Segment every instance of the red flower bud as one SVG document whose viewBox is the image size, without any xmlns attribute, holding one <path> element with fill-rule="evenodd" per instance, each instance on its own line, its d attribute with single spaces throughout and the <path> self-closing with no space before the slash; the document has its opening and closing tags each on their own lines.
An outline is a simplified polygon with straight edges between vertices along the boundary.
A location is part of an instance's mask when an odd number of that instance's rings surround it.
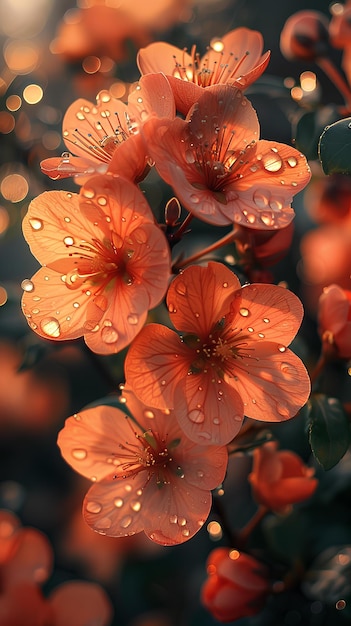
<svg viewBox="0 0 351 626">
<path fill-rule="evenodd" d="M 325 355 L 347 360 L 351 358 L 351 291 L 343 289 L 336 284 L 332 284 L 324 289 L 319 299 L 318 312 L 319 333 L 323 343 L 323 351 Z"/>
<path fill-rule="evenodd" d="M 318 11 L 308 10 L 302 10 L 290 16 L 285 23 L 281 33 L 280 42 L 280 49 L 285 58 L 289 60 L 295 60 L 314 61 L 316 58 L 326 56 L 328 47 L 329 37 L 328 29 L 329 25 L 328 18 L 322 13 Z"/>
<path fill-rule="evenodd" d="M 202 603 L 206 608 L 218 621 L 229 622 L 258 613 L 263 607 L 270 590 L 270 585 L 268 579 L 268 571 L 266 567 L 254 558 L 237 550 L 224 547 L 220 547 L 211 552 L 207 561 L 208 578 L 202 587 L 201 596 Z"/>
<path fill-rule="evenodd" d="M 249 478 L 255 500 L 260 504 L 272 510 L 279 512 L 287 512 L 291 505 L 309 498 L 314 492 L 318 483 L 317 479 L 313 478 L 314 470 L 306 466 L 300 457 L 292 451 L 285 450 L 277 451 L 278 443 L 273 441 L 265 444 L 254 450 L 253 468 Z"/>
</svg>

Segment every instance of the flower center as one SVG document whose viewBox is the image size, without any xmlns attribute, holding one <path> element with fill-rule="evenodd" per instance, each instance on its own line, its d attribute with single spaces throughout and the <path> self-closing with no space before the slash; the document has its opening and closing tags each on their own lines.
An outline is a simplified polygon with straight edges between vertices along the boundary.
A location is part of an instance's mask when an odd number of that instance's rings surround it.
<svg viewBox="0 0 351 626">
<path fill-rule="evenodd" d="M 235 56 L 233 52 L 225 53 L 222 42 L 216 41 L 213 50 L 219 57 L 212 61 L 210 66 L 210 58 L 206 55 L 202 58 L 196 50 L 195 44 L 191 49 L 190 56 L 191 60 L 185 56 L 189 51 L 185 48 L 183 51 L 183 57 L 179 61 L 174 54 L 175 65 L 172 76 L 188 82 L 192 82 L 202 87 L 207 87 L 211 85 L 233 81 L 237 78 L 240 78 L 240 67 L 250 53 L 248 50 L 241 58 Z"/>
</svg>

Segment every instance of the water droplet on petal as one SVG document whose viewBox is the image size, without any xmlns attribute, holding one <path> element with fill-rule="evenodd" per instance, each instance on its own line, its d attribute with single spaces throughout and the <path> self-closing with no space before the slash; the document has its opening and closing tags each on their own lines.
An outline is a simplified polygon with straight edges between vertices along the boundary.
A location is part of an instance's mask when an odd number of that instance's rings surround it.
<svg viewBox="0 0 351 626">
<path fill-rule="evenodd" d="M 113 326 L 104 326 L 104 327 L 101 332 L 101 337 L 103 341 L 107 344 L 112 344 L 117 342 L 119 337 L 119 336 L 116 330 Z"/>
<path fill-rule="evenodd" d="M 149 419 L 153 419 L 155 416 L 155 415 L 153 411 L 149 409 L 145 409 L 144 412 L 144 416 Z"/>
<path fill-rule="evenodd" d="M 102 508 L 101 504 L 97 503 L 98 502 L 90 501 L 92 502 L 87 502 L 86 506 L 86 510 L 90 513 L 97 514 L 101 512 Z"/>
<path fill-rule="evenodd" d="M 122 507 L 124 503 L 123 499 L 118 497 L 114 501 L 114 505 L 116 508 L 120 508 Z"/>
<path fill-rule="evenodd" d="M 130 507 L 131 507 L 133 511 L 138 512 L 141 510 L 141 503 L 138 501 L 133 501 L 131 502 L 130 503 Z"/>
<path fill-rule="evenodd" d="M 284 377 L 288 378 L 288 379 L 292 380 L 296 379 L 298 375 L 298 371 L 296 367 L 290 363 L 284 362 L 283 361 L 280 365 L 281 372 L 283 373 Z"/>
<path fill-rule="evenodd" d="M 284 352 L 286 351 L 286 346 L 280 344 L 279 346 L 278 344 L 278 350 L 283 353 Z"/>
<path fill-rule="evenodd" d="M 289 157 L 287 160 L 288 165 L 293 168 L 294 167 L 296 167 L 297 163 L 297 159 L 294 157 Z"/>
<path fill-rule="evenodd" d="M 171 524 L 177 524 L 178 518 L 179 517 L 175 514 L 173 515 L 171 515 L 169 519 Z"/>
<path fill-rule="evenodd" d="M 187 288 L 183 281 L 179 280 L 177 280 L 175 288 L 176 292 L 180 295 L 186 295 L 187 291 Z"/>
<path fill-rule="evenodd" d="M 189 149 L 188 148 L 185 152 L 185 158 L 187 163 L 191 164 L 195 162 L 195 156 L 193 150 Z"/>
<path fill-rule="evenodd" d="M 266 171 L 271 172 L 277 172 L 281 169 L 282 165 L 282 160 L 279 155 L 276 153 L 272 155 L 266 155 L 263 159 L 263 164 Z"/>
<path fill-rule="evenodd" d="M 73 449 L 72 452 L 72 456 L 77 460 L 84 460 L 87 456 L 87 451 L 84 449 Z"/>
<path fill-rule="evenodd" d="M 139 315 L 135 313 L 131 313 L 127 316 L 127 320 L 130 325 L 137 325 L 139 321 Z"/>
<path fill-rule="evenodd" d="M 37 218 L 30 218 L 29 221 L 31 227 L 34 231 L 38 231 L 42 229 L 44 225 L 42 220 Z"/>
<path fill-rule="evenodd" d="M 26 292 L 32 292 L 34 289 L 34 284 L 31 280 L 27 279 L 24 279 L 21 283 L 21 288 Z"/>
<path fill-rule="evenodd" d="M 60 336 L 61 332 L 59 321 L 55 318 L 53 317 L 49 317 L 42 320 L 41 319 L 40 325 L 41 329 L 43 332 L 45 334 L 49 337 L 56 338 Z"/>
<path fill-rule="evenodd" d="M 248 317 L 250 315 L 250 311 L 246 308 L 240 308 L 239 313 L 244 317 Z"/>
<path fill-rule="evenodd" d="M 196 473 L 198 478 L 203 478 L 204 476 L 204 472 L 201 470 L 197 470 L 197 472 Z"/>
<path fill-rule="evenodd" d="M 269 204 L 269 201 L 266 195 L 262 192 L 260 192 L 256 191 L 253 196 L 254 203 L 255 203 L 258 208 L 263 209 L 267 208 Z"/>
<path fill-rule="evenodd" d="M 270 319 L 268 318 L 263 318 L 263 322 L 267 324 L 268 323 L 270 322 Z"/>
<path fill-rule="evenodd" d="M 69 236 L 66 236 L 63 240 L 63 241 L 66 246 L 70 246 L 74 245 L 75 241 L 74 241 L 73 237 Z"/>
<path fill-rule="evenodd" d="M 194 423 L 199 424 L 204 422 L 205 418 L 205 416 L 202 410 L 198 408 L 190 411 L 188 414 L 189 419 Z"/>
<path fill-rule="evenodd" d="M 200 198 L 199 196 L 195 194 L 191 194 L 190 196 L 190 200 L 195 204 L 198 204 L 200 202 Z"/>
<path fill-rule="evenodd" d="M 120 522 L 121 527 L 125 529 L 129 527 L 131 524 L 133 520 L 131 516 L 126 516 L 122 518 Z"/>
</svg>

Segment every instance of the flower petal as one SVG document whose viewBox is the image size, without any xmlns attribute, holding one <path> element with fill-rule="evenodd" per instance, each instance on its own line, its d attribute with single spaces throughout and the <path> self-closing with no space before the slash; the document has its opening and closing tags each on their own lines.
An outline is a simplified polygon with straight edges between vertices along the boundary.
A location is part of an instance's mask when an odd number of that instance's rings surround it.
<svg viewBox="0 0 351 626">
<path fill-rule="evenodd" d="M 71 258 L 69 253 L 76 249 L 75 246 L 84 241 L 94 238 L 102 240 L 102 232 L 85 218 L 79 210 L 79 195 L 62 191 L 49 191 L 41 194 L 31 202 L 22 223 L 23 233 L 32 253 L 40 263 L 48 265 L 60 258 Z"/>
<path fill-rule="evenodd" d="M 149 484 L 144 492 L 147 496 L 148 510 L 149 514 L 145 518 L 145 532 L 154 542 L 168 546 L 180 544 L 190 539 L 201 529 L 209 514 L 212 502 L 212 496 L 210 492 L 198 488 L 188 483 L 182 488 L 177 488 L 171 484 L 164 485 L 160 490 L 156 485 Z"/>
<path fill-rule="evenodd" d="M 231 304 L 231 314 L 227 318 L 229 323 L 235 328 L 240 328 L 243 334 L 249 333 L 250 340 L 259 341 L 273 341 L 290 344 L 299 329 L 303 315 L 303 308 L 301 302 L 295 294 L 283 287 L 265 284 L 245 285 L 236 292 Z"/>
<path fill-rule="evenodd" d="M 22 309 L 29 325 L 37 334 L 46 339 L 61 340 L 75 339 L 97 326 L 103 314 L 103 310 L 94 304 L 94 297 L 88 287 L 80 289 L 68 289 L 64 281 L 66 276 L 43 266 L 30 280 L 24 282 L 24 292 L 22 298 Z"/>
<path fill-rule="evenodd" d="M 68 154 L 60 157 L 52 157 L 41 161 L 40 166 L 42 172 L 53 180 L 59 180 L 70 177 L 79 177 L 79 178 L 98 173 L 98 165 L 94 161 L 87 158 L 77 157 Z"/>
<path fill-rule="evenodd" d="M 118 409 L 107 406 L 97 406 L 83 411 L 68 418 L 63 429 L 59 433 L 57 442 L 60 448 L 62 456 L 73 469 L 90 480 L 102 480 L 116 471 L 121 464 L 117 456 L 121 449 L 119 444 L 128 441 L 133 433 L 129 420 L 123 412 Z"/>
<path fill-rule="evenodd" d="M 19 529 L 16 534 L 16 544 L 15 549 L 9 560 L 4 566 L 5 574 L 4 585 L 11 586 L 23 582 L 34 582 L 38 584 L 44 583 L 48 579 L 52 569 L 53 563 L 53 555 L 51 546 L 46 536 L 37 529 L 24 527 Z"/>
<path fill-rule="evenodd" d="M 83 504 L 83 513 L 85 521 L 92 529 L 100 534 L 115 537 L 124 537 L 140 532 L 144 529 L 144 509 L 146 509 L 145 515 L 151 514 L 148 501 L 143 490 L 148 480 L 148 474 L 145 470 L 128 479 L 115 479 L 113 474 L 91 487 L 85 497 Z"/>
<path fill-rule="evenodd" d="M 174 279 L 169 288 L 167 296 L 167 302 L 170 318 L 176 328 L 184 332 L 196 334 L 202 337 L 207 337 L 217 322 L 221 320 L 229 310 L 230 304 L 234 291 L 240 288 L 240 282 L 234 273 L 220 263 L 210 262 L 207 267 L 190 266 Z"/>
<path fill-rule="evenodd" d="M 226 445 L 237 435 L 241 427 L 244 416 L 244 409 L 242 400 L 237 390 L 227 385 L 221 380 L 216 379 L 212 371 L 200 374 L 193 374 L 184 379 L 178 389 L 175 399 L 175 412 L 179 425 L 188 437 L 200 445 Z"/>
<path fill-rule="evenodd" d="M 248 356 L 236 359 L 232 377 L 225 376 L 226 382 L 237 391 L 244 403 L 244 411 L 246 416 L 259 420 L 273 422 L 286 420 L 296 415 L 299 410 L 307 401 L 310 393 L 310 381 L 306 368 L 300 359 L 290 350 L 283 345 L 271 342 L 253 343 L 248 344 Z"/>
<path fill-rule="evenodd" d="M 164 117 L 171 119 L 175 117 L 176 112 L 173 94 L 171 87 L 164 73 L 147 73 L 147 75 L 141 77 L 135 89 L 128 95 L 128 108 L 129 112 L 139 118 L 142 123 L 151 115 L 155 115 L 160 118 Z"/>
<path fill-rule="evenodd" d="M 113 611 L 111 603 L 106 593 L 99 585 L 88 582 L 75 580 L 73 581 L 68 581 L 54 588 L 49 597 L 49 601 L 54 613 L 54 622 L 55 626 L 86 626 L 89 624 L 94 624 L 94 626 L 110 626 Z"/>
<path fill-rule="evenodd" d="M 125 361 L 125 376 L 133 391 L 147 405 L 161 409 L 173 408 L 175 392 L 178 384 L 186 375 L 191 364 L 192 352 L 183 344 L 175 332 L 160 324 L 149 324 L 143 328 L 129 348 Z"/>
<path fill-rule="evenodd" d="M 162 42 L 153 42 L 146 47 L 138 50 L 137 60 L 138 68 L 142 74 L 148 74 L 162 71 L 163 74 L 173 76 L 177 68 L 176 60 L 181 56 L 184 67 L 192 61 L 190 54 L 168 43 Z"/>
</svg>

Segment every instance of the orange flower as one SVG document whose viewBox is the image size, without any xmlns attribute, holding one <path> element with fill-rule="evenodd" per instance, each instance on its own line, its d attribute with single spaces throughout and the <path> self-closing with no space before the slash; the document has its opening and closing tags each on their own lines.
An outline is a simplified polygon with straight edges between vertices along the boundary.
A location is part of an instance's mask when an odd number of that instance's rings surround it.
<svg viewBox="0 0 351 626">
<path fill-rule="evenodd" d="M 226 447 L 198 446 L 189 440 L 180 429 L 171 413 L 152 409 L 140 401 L 128 389 L 123 392 L 127 408 L 133 417 L 129 417 L 116 407 L 100 406 L 85 410 L 67 420 L 64 429 L 59 433 L 58 441 L 63 457 L 75 470 L 95 482 L 86 495 L 83 506 L 84 517 L 89 526 L 99 533 L 115 537 L 129 536 L 142 531 L 155 542 L 162 545 L 171 545 L 183 543 L 197 533 L 206 520 L 211 508 L 211 490 L 223 481 L 227 465 L 227 452 Z"/>
<path fill-rule="evenodd" d="M 142 124 L 149 116 L 168 117 L 172 119 L 175 115 L 175 106 L 171 87 L 163 74 L 153 74 L 142 78 L 129 96 L 127 105 L 113 96 L 105 89 L 96 96 L 96 105 L 84 99 L 78 99 L 70 105 L 63 119 L 63 139 L 69 151 L 73 152 L 76 156 L 65 153 L 60 157 L 49 158 L 41 162 L 41 170 L 53 180 L 76 176 L 76 182 L 83 182 L 91 175 L 108 172 L 117 173 L 133 180 L 143 179 L 147 170 L 147 155 L 139 131 Z M 128 158 L 118 152 L 126 140 L 128 144 Z"/>
<path fill-rule="evenodd" d="M 130 182 L 122 178 L 107 175 L 91 179 L 81 190 L 80 195 L 57 191 L 45 192 L 32 201 L 23 222 L 23 232 L 33 254 L 43 266 L 31 279 L 23 282 L 24 291 L 22 308 L 32 329 L 42 337 L 57 340 L 73 339 L 82 336 L 91 350 L 103 354 L 117 352 L 129 344 L 145 323 L 148 311 L 160 302 L 166 291 L 170 274 L 170 254 L 166 238 L 154 221 L 153 214 L 142 193 Z"/>
<path fill-rule="evenodd" d="M 295 415 L 309 397 L 310 385 L 308 374 L 300 359 L 284 345 L 291 342 L 299 328 L 303 312 L 299 299 L 290 291 L 274 285 L 253 284 L 242 287 L 234 274 L 221 264 L 212 262 L 206 267 L 190 266 L 172 282 L 167 295 L 168 311 L 175 327 L 182 332 L 181 336 L 172 330 L 158 324 L 150 324 L 144 327 L 129 349 L 125 363 L 126 378 L 136 394 L 150 405 L 161 409 L 174 408 L 181 428 L 189 438 L 199 443 L 224 445 L 231 441 L 240 429 L 244 414 L 255 419 L 274 422 L 285 420 Z"/>
<path fill-rule="evenodd" d="M 249 555 L 230 548 L 220 547 L 211 552 L 207 561 L 208 578 L 201 589 L 201 599 L 203 604 L 216 620 L 223 622 L 233 621 L 256 614 L 262 609 L 270 591 L 270 585 L 268 579 L 268 570 L 264 565 Z"/>
<path fill-rule="evenodd" d="M 347 360 L 351 358 L 351 291 L 343 289 L 336 284 L 332 284 L 324 289 L 319 299 L 318 308 L 318 315 L 319 331 L 323 344 L 323 351 L 328 355 Z"/>
<path fill-rule="evenodd" d="M 297 454 L 291 451 L 285 450 L 277 451 L 278 443 L 271 441 L 255 449 L 252 473 L 249 476 L 255 500 L 262 505 L 274 511 L 287 512 L 292 504 L 305 500 L 312 496 L 318 485 L 317 479 L 313 478 L 314 468 L 308 468 Z"/>
<path fill-rule="evenodd" d="M 185 115 L 193 104 L 198 101 L 203 89 L 219 83 L 231 84 L 241 89 L 246 88 L 261 76 L 268 64 L 270 56 L 270 50 L 262 55 L 263 45 L 263 38 L 260 32 L 243 27 L 232 30 L 221 39 L 213 39 L 206 53 L 202 58 L 196 50 L 196 46 L 192 47 L 190 55 L 186 50 L 182 50 L 168 43 L 160 42 L 155 42 L 140 50 L 137 57 L 137 62 L 141 73 L 146 74 L 154 72 L 162 72 L 168 77 L 174 92 L 177 109 Z"/>
<path fill-rule="evenodd" d="M 102 626 L 110 625 L 112 614 L 112 606 L 106 594 L 99 585 L 81 581 L 69 581 L 56 587 L 46 599 L 39 586 L 47 581 L 52 567 L 53 556 L 51 546 L 46 536 L 36 529 L 21 527 L 20 522 L 14 514 L 3 509 L 0 513 L 0 567 L 1 585 L 0 608 L 0 622 L 2 626 L 47 626 L 85 626 L 88 620 Z"/>
<path fill-rule="evenodd" d="M 295 60 L 314 61 L 328 54 L 329 32 L 328 34 L 329 21 L 325 14 L 319 11 L 309 10 L 301 10 L 291 15 L 286 21 L 282 30 L 280 38 L 280 49 L 285 58 L 289 60 Z"/>
<path fill-rule="evenodd" d="M 199 101 L 190 111 L 186 119 L 163 120 L 151 119 L 145 123 L 142 130 L 150 154 L 162 178 L 173 187 L 175 193 L 185 208 L 198 218 L 215 225 L 227 225 L 235 222 L 250 228 L 270 230 L 287 226 L 295 216 L 290 204 L 294 195 L 306 185 L 310 178 L 310 171 L 305 157 L 295 149 L 287 145 L 271 141 L 259 140 L 259 123 L 255 110 L 239 89 L 228 85 L 218 85 L 209 90 L 205 90 Z"/>
</svg>

